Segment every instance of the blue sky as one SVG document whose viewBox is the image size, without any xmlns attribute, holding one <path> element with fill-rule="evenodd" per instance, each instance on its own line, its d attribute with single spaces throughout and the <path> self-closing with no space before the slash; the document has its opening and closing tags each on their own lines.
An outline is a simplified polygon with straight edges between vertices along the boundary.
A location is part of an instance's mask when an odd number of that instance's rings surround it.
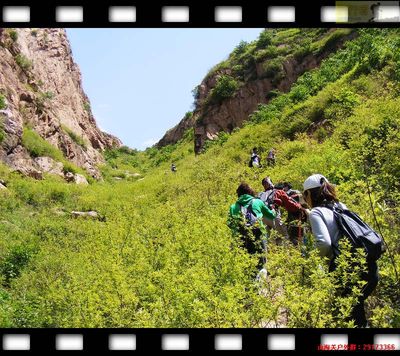
<svg viewBox="0 0 400 356">
<path fill-rule="evenodd" d="M 100 128 L 119 137 L 125 145 L 142 150 L 158 141 L 166 131 L 176 125 L 183 117 L 186 112 L 192 110 L 193 98 L 191 92 L 194 87 L 199 84 L 210 69 L 219 62 L 225 59 L 241 40 L 251 41 L 257 38 L 262 29 L 110 29 L 66 29 L 72 48 L 74 60 L 79 66 L 82 74 L 84 90 L 89 97 L 95 118 Z"/>
</svg>

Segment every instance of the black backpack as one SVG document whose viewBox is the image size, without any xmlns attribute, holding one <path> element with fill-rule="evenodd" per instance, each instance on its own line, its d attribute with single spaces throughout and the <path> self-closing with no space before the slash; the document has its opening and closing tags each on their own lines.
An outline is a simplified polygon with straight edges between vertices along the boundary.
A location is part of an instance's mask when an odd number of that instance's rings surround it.
<svg viewBox="0 0 400 356">
<path fill-rule="evenodd" d="M 377 261 L 385 250 L 382 237 L 367 224 L 354 212 L 342 208 L 337 205 L 326 205 L 326 207 L 332 210 L 337 224 L 342 235 L 343 236 L 347 237 L 353 248 L 363 248 L 367 257 L 367 261 Z M 336 258 L 339 254 L 338 240 L 333 246 L 334 255 Z"/>
</svg>

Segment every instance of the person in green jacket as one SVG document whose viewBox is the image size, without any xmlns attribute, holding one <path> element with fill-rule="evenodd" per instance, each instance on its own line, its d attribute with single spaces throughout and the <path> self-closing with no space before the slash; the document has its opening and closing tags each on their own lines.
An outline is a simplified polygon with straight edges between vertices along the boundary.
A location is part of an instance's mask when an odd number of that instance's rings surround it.
<svg viewBox="0 0 400 356">
<path fill-rule="evenodd" d="M 244 247 L 248 252 L 250 254 L 256 254 L 258 257 L 258 263 L 257 267 L 261 272 L 265 263 L 267 230 L 262 220 L 263 216 L 268 219 L 274 219 L 276 216 L 276 212 L 268 208 L 264 202 L 256 197 L 256 192 L 246 183 L 242 182 L 237 189 L 238 200 L 230 206 L 228 224 L 235 236 L 240 236 Z M 253 223 L 246 221 L 245 214 L 246 212 L 254 217 L 255 222 Z"/>
</svg>

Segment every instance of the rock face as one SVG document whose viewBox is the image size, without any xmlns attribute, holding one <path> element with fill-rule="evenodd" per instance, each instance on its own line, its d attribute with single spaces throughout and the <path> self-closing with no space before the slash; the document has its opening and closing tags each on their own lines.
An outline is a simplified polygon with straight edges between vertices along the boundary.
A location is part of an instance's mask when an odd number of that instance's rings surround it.
<svg viewBox="0 0 400 356">
<path fill-rule="evenodd" d="M 198 87 L 198 95 L 195 104 L 195 109 L 192 117 L 183 119 L 178 125 L 166 132 L 165 136 L 155 145 L 159 147 L 178 142 L 183 136 L 185 132 L 188 128 L 194 128 L 194 148 L 196 153 L 200 152 L 206 140 L 212 139 L 216 138 L 219 132 L 224 131 L 229 133 L 234 129 L 241 126 L 256 109 L 259 104 L 266 104 L 269 100 L 269 93 L 273 90 L 278 90 L 281 92 L 288 92 L 293 84 L 299 76 L 308 71 L 319 66 L 322 60 L 342 46 L 345 41 L 354 38 L 355 32 L 349 35 L 344 37 L 331 48 L 317 55 L 308 55 L 300 60 L 290 57 L 283 63 L 283 69 L 284 73 L 282 79 L 277 82 L 273 79 L 263 77 L 263 62 L 255 63 L 253 70 L 248 74 L 240 88 L 232 97 L 224 100 L 220 103 L 206 105 L 206 99 L 211 91 L 216 85 L 218 77 L 222 75 L 232 75 L 232 69 L 228 68 L 217 71 L 210 76 L 206 77 Z"/>
<path fill-rule="evenodd" d="M 28 127 L 56 148 L 60 150 L 65 158 L 78 166 L 84 168 L 93 178 L 101 178 L 96 165 L 104 161 L 101 153 L 103 149 L 122 145 L 119 140 L 99 129 L 91 112 L 88 98 L 82 89 L 80 72 L 73 60 L 70 45 L 64 29 L 0 29 L 0 98 L 4 105 L 0 109 L 0 127 L 4 137 L 0 142 L 0 159 L 16 170 L 40 171 L 45 161 L 33 159 L 22 142 L 23 129 Z"/>
</svg>

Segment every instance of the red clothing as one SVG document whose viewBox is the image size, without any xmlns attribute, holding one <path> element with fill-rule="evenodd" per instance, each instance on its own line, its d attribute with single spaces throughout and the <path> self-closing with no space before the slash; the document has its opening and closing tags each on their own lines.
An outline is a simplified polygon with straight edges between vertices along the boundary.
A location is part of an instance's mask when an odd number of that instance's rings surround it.
<svg viewBox="0 0 400 356">
<path fill-rule="evenodd" d="M 284 208 L 289 212 L 295 213 L 301 210 L 302 206 L 298 203 L 292 199 L 282 190 L 275 190 L 274 203 L 275 204 Z"/>
</svg>

